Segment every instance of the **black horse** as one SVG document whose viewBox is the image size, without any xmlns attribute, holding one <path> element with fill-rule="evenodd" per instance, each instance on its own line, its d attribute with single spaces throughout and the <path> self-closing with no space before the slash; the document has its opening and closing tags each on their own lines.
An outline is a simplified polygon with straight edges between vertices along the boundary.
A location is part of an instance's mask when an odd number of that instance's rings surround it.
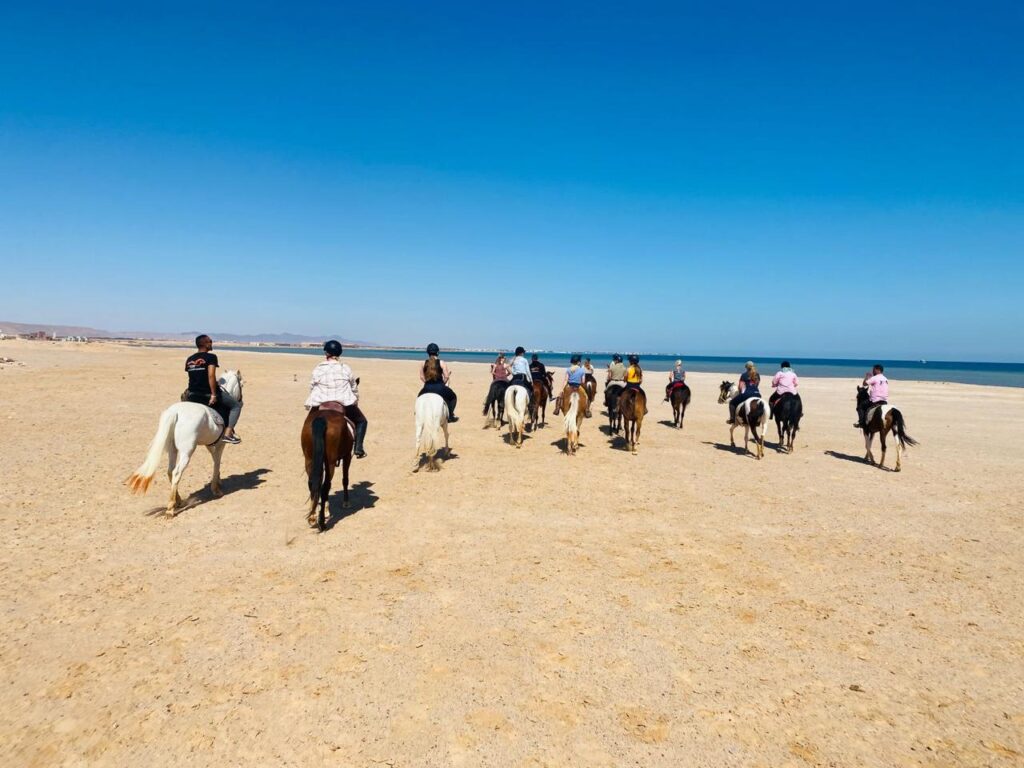
<svg viewBox="0 0 1024 768">
<path fill-rule="evenodd" d="M 803 414 L 802 407 L 802 401 L 799 395 L 787 392 L 779 396 L 773 396 L 770 401 L 771 409 L 770 418 L 775 420 L 779 436 L 778 451 L 792 453 L 794 449 L 794 441 Z"/>
<path fill-rule="evenodd" d="M 509 381 L 494 380 L 491 385 L 483 409 L 483 415 L 489 417 L 491 421 L 499 427 L 503 425 L 504 421 L 504 399 L 505 393 L 509 385 Z"/>
<path fill-rule="evenodd" d="M 609 425 L 613 434 L 617 434 L 622 428 L 622 416 L 619 410 L 618 404 L 619 398 L 623 391 L 624 386 L 620 384 L 611 386 L 607 386 L 605 390 L 605 403 L 609 419 Z"/>
<path fill-rule="evenodd" d="M 670 395 L 671 404 L 673 409 L 673 423 L 677 428 L 682 429 L 686 409 L 690 402 L 691 398 L 691 391 L 688 385 L 684 384 L 683 385 L 672 389 Z"/>
</svg>

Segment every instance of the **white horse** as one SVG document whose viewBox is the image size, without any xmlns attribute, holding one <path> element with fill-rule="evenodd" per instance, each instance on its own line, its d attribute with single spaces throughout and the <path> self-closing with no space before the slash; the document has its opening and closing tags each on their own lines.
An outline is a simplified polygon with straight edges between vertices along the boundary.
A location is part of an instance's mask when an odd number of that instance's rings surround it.
<svg viewBox="0 0 1024 768">
<path fill-rule="evenodd" d="M 415 416 L 416 426 L 415 449 L 413 472 L 417 472 L 420 467 L 421 455 L 426 455 L 428 469 L 435 472 L 438 468 L 436 456 L 442 445 L 441 438 L 443 432 L 443 446 L 446 458 L 450 455 L 448 425 L 448 409 L 442 397 L 435 393 L 425 393 L 418 396 L 415 403 Z"/>
<path fill-rule="evenodd" d="M 579 432 L 580 426 L 583 416 L 580 412 L 580 396 L 578 390 L 571 393 L 569 405 L 565 412 L 563 422 L 566 435 L 566 454 L 571 456 L 576 454 L 579 446 Z"/>
<path fill-rule="evenodd" d="M 506 417 L 508 420 L 510 443 L 514 444 L 517 448 L 521 448 L 528 413 L 529 393 L 525 386 L 518 384 L 513 384 L 506 389 L 504 400 Z"/>
<path fill-rule="evenodd" d="M 171 485 L 170 499 L 165 513 L 172 517 L 181 505 L 178 487 L 182 476 L 197 446 L 206 446 L 210 452 L 213 460 L 213 473 L 210 487 L 214 497 L 223 496 L 220 484 L 220 466 L 224 443 L 220 439 L 224 432 L 225 424 L 223 419 L 212 407 L 192 402 L 181 402 L 168 407 L 161 415 L 157 430 L 143 464 L 125 481 L 133 493 L 143 494 L 147 492 L 153 480 L 164 452 L 168 454 L 168 475 Z M 225 370 L 218 380 L 218 384 L 237 400 L 242 401 L 242 380 L 240 372 Z"/>
<path fill-rule="evenodd" d="M 767 401 L 759 397 L 752 397 L 739 404 L 736 411 L 736 418 L 730 427 L 730 442 L 732 447 L 736 447 L 734 436 L 735 429 L 742 424 L 744 428 L 744 445 L 745 451 L 749 451 L 749 437 L 752 431 L 756 447 L 755 457 L 759 460 L 764 457 L 764 438 L 769 412 Z M 726 403 L 733 397 L 736 386 L 733 382 L 723 381 L 720 388 L 719 404 Z"/>
</svg>

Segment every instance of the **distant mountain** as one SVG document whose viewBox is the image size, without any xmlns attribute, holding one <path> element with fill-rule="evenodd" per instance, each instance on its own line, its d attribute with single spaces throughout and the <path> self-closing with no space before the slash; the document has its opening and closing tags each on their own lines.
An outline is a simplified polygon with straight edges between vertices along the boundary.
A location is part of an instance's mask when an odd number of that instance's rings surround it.
<svg viewBox="0 0 1024 768">
<path fill-rule="evenodd" d="M 65 336 L 82 336 L 94 338 L 106 338 L 152 340 L 191 341 L 202 331 L 183 331 L 174 333 L 143 331 L 110 331 L 89 327 L 53 324 L 19 323 L 7 321 L 0 321 L 0 333 L 11 335 L 41 331 L 45 331 L 48 335 Z M 311 336 L 287 333 L 240 334 L 206 331 L 217 342 L 295 344 L 321 343 L 326 339 L 335 338 L 347 345 L 377 346 L 371 342 L 348 339 L 340 335 Z"/>
</svg>

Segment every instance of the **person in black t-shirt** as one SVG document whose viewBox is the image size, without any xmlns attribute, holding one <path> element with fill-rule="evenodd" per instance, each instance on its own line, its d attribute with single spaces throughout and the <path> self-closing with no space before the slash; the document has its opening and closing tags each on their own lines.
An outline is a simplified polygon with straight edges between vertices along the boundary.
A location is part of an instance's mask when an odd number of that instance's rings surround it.
<svg viewBox="0 0 1024 768">
<path fill-rule="evenodd" d="M 187 358 L 185 367 L 188 377 L 188 387 L 185 400 L 213 407 L 219 402 L 229 410 L 223 439 L 227 443 L 237 444 L 242 441 L 235 434 L 234 429 L 239 417 L 242 404 L 229 393 L 218 386 L 216 370 L 218 366 L 218 357 L 212 352 L 213 346 L 212 338 L 204 334 L 197 337 L 195 341 L 198 351 Z"/>
</svg>

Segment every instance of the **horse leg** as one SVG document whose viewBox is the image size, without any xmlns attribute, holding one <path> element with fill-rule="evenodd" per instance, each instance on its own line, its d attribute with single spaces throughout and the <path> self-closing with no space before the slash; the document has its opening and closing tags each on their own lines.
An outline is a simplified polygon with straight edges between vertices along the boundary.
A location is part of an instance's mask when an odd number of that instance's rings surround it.
<svg viewBox="0 0 1024 768">
<path fill-rule="evenodd" d="M 865 461 L 873 465 L 875 463 L 873 457 L 872 450 L 873 434 L 868 431 L 865 435 L 865 444 L 866 450 Z"/>
<path fill-rule="evenodd" d="M 320 500 L 319 521 L 326 521 L 330 512 L 328 503 L 330 490 L 334 472 L 335 466 L 332 461 L 325 461 L 325 466 L 324 481 L 321 489 Z"/>
<path fill-rule="evenodd" d="M 349 471 L 352 459 L 352 455 L 350 451 L 343 457 L 342 464 L 343 475 L 342 479 L 343 485 L 343 497 L 342 508 L 349 508 L 351 505 L 349 499 Z"/>
<path fill-rule="evenodd" d="M 731 447 L 735 448 L 736 444 L 734 438 L 734 431 L 736 427 L 735 421 L 730 427 L 730 441 Z"/>
<path fill-rule="evenodd" d="M 173 486 L 173 472 L 178 459 L 178 450 L 173 441 L 167 441 L 171 444 L 168 447 L 168 468 L 167 475 L 169 483 Z M 172 499 L 176 504 L 180 504 L 180 498 L 176 498 L 176 493 L 172 493 Z"/>
<path fill-rule="evenodd" d="M 178 454 L 178 458 L 171 475 L 171 486 L 170 499 L 166 511 L 166 515 L 173 516 L 180 505 L 181 501 L 178 491 L 178 487 L 182 476 L 190 461 L 195 448 L 194 444 L 182 450 Z"/>
<path fill-rule="evenodd" d="M 896 472 L 901 472 L 901 443 L 899 439 L 899 435 L 897 435 L 895 440 L 896 458 L 896 462 L 894 470 Z"/>
<path fill-rule="evenodd" d="M 887 448 L 886 441 L 886 435 L 887 431 L 883 426 L 883 429 L 879 432 L 881 448 L 881 460 L 879 464 L 880 469 L 885 467 L 886 452 Z"/>
<path fill-rule="evenodd" d="M 633 448 L 632 453 L 635 455 L 637 452 L 637 445 L 639 444 L 642 425 L 642 420 L 638 420 L 634 422 L 634 427 L 635 431 Z"/>
<path fill-rule="evenodd" d="M 215 498 L 219 498 L 223 496 L 221 485 L 220 469 L 222 456 L 225 444 L 223 441 L 219 441 L 212 446 L 208 446 L 213 462 L 213 472 L 211 482 L 211 493 Z"/>
<path fill-rule="evenodd" d="M 777 452 L 781 453 L 784 449 L 784 436 L 785 432 L 783 426 L 783 421 L 777 415 L 775 419 L 778 435 L 778 441 Z"/>
</svg>

